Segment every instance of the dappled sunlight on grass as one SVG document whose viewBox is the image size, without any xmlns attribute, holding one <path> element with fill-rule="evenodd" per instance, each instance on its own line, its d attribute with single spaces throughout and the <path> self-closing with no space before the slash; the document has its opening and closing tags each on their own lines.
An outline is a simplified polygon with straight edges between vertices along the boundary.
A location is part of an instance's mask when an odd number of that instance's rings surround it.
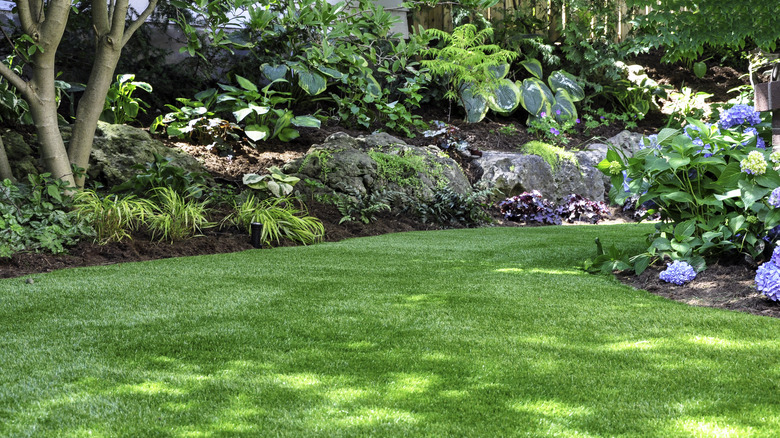
<svg viewBox="0 0 780 438">
<path fill-rule="evenodd" d="M 495 229 L 403 234 L 306 247 L 58 272 L 41 276 L 34 293 L 17 282 L 0 282 L 0 435 L 76 436 L 82 435 L 125 436 L 539 436 L 771 436 L 780 426 L 777 414 L 777 383 L 780 379 L 779 321 L 674 304 L 579 270 L 578 264 L 593 248 L 575 247 L 561 255 L 548 252 L 565 241 L 591 245 L 596 235 L 610 234 L 603 240 L 642 236 L 633 228 L 564 227 L 552 229 Z M 227 286 L 219 286 L 222 272 L 229 272 Z"/>
</svg>

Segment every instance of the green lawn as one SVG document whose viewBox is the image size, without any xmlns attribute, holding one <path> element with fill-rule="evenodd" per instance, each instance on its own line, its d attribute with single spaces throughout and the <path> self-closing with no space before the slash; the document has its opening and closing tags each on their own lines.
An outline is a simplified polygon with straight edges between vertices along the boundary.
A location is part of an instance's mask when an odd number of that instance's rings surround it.
<svg viewBox="0 0 780 438">
<path fill-rule="evenodd" d="M 497 228 L 406 233 L 310 246 L 69 270 L 35 276 L 34 285 L 15 279 L 0 280 L 0 436 L 182 436 L 486 436 L 780 436 L 780 320 L 682 305 L 621 285 L 613 279 L 585 274 L 577 266 L 594 253 L 597 234 L 607 246 L 617 242 L 639 247 L 647 225 L 604 226 Z"/>
</svg>

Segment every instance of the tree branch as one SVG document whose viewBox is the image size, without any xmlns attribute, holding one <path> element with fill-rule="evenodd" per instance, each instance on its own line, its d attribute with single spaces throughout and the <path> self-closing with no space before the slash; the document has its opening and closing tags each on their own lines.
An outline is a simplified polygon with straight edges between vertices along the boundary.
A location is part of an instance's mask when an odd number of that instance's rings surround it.
<svg viewBox="0 0 780 438">
<path fill-rule="evenodd" d="M 37 97 L 33 91 L 29 87 L 27 82 L 14 71 L 3 63 L 0 63 L 0 75 L 19 91 L 25 99 L 29 101 L 37 99 Z"/>
<path fill-rule="evenodd" d="M 92 0 L 92 19 L 94 28 L 98 35 L 98 36 L 106 34 L 110 31 L 110 28 L 107 2 L 104 0 Z"/>
<path fill-rule="evenodd" d="M 35 23 L 32 17 L 31 11 L 30 2 L 26 0 L 16 1 L 17 6 L 18 14 L 21 26 L 24 33 L 29 35 L 33 33 L 37 23 Z"/>
<path fill-rule="evenodd" d="M 129 25 L 125 32 L 122 42 L 122 48 L 126 45 L 129 40 L 141 25 L 143 25 L 148 18 L 152 13 L 156 7 L 158 0 L 150 0 L 147 7 L 139 16 L 134 22 Z"/>
<path fill-rule="evenodd" d="M 111 8 L 110 25 L 110 33 L 114 44 L 118 44 L 118 49 L 122 47 L 123 36 L 125 31 L 125 25 L 127 18 L 129 0 L 116 0 Z"/>
</svg>

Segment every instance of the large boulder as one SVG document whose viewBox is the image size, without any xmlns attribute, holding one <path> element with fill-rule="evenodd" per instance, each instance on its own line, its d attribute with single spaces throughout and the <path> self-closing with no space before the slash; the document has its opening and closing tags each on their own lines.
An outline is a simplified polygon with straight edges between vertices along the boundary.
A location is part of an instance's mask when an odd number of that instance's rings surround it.
<svg viewBox="0 0 780 438">
<path fill-rule="evenodd" d="M 313 145 L 302 158 L 287 163 L 283 169 L 285 173 L 292 174 L 306 180 L 295 187 L 302 190 L 318 189 L 325 192 L 360 197 L 384 191 L 402 192 L 411 197 L 424 201 L 433 199 L 436 190 L 445 187 L 464 195 L 470 193 L 471 189 L 469 182 L 458 164 L 435 147 L 422 147 L 412 146 L 384 132 L 355 138 L 343 133 L 337 133 L 330 136 L 321 144 Z"/>
<path fill-rule="evenodd" d="M 171 164 L 192 172 L 205 172 L 201 163 L 191 156 L 181 151 L 167 147 L 161 142 L 152 138 L 147 131 L 127 125 L 121 125 L 99 122 L 95 135 L 90 160 L 90 165 L 87 173 L 89 178 L 104 182 L 108 186 L 118 185 L 128 180 L 138 172 L 131 167 L 136 164 L 144 164 L 154 162 L 154 155 L 157 154 L 171 159 Z"/>
<path fill-rule="evenodd" d="M 502 152 L 484 151 L 482 157 L 475 160 L 474 163 L 482 174 L 481 185 L 494 187 L 502 196 L 507 197 L 534 190 L 538 191 L 546 198 L 557 204 L 570 194 L 578 194 L 595 201 L 605 201 L 610 187 L 609 179 L 595 167 L 606 157 L 607 150 L 611 147 L 619 149 L 629 157 L 641 147 L 642 135 L 625 131 L 607 140 L 607 144 L 597 143 L 591 144 L 585 149 L 574 153 L 575 160 L 561 160 L 553 167 L 540 156 L 513 152 Z"/>
<path fill-rule="evenodd" d="M 26 182 L 28 174 L 38 175 L 39 161 L 36 154 L 20 133 L 10 130 L 2 133 L 3 144 L 5 148 L 7 157 L 10 164 L 13 176 L 19 181 Z"/>
</svg>

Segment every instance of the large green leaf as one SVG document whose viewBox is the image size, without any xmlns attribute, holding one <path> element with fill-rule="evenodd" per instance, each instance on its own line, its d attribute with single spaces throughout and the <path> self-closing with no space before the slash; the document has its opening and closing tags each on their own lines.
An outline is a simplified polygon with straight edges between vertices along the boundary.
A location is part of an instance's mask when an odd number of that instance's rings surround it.
<svg viewBox="0 0 780 438">
<path fill-rule="evenodd" d="M 243 130 L 249 139 L 255 142 L 267 139 L 270 133 L 270 128 L 267 126 L 253 125 L 249 125 Z"/>
<path fill-rule="evenodd" d="M 576 102 L 584 99 L 585 95 L 584 89 L 576 82 L 576 76 L 562 70 L 557 70 L 552 73 L 548 79 L 548 82 L 552 91 L 557 94 L 559 90 L 566 90 L 568 93 L 572 102 Z"/>
<path fill-rule="evenodd" d="M 278 137 L 282 141 L 287 142 L 299 137 L 300 135 L 299 131 L 293 128 L 286 127 L 288 128 L 284 128 L 279 132 Z"/>
<path fill-rule="evenodd" d="M 501 79 L 499 86 L 497 87 L 489 97 L 488 102 L 490 109 L 500 114 L 508 114 L 515 110 L 520 103 L 520 90 L 514 82 L 508 79 Z"/>
<path fill-rule="evenodd" d="M 263 63 L 260 68 L 262 73 L 268 80 L 273 81 L 281 79 L 284 79 L 289 70 L 288 66 L 283 64 L 273 66 L 267 63 Z"/>
<path fill-rule="evenodd" d="M 369 95 L 375 99 L 381 98 L 382 94 L 382 90 L 381 86 L 375 78 L 371 74 L 367 74 L 364 76 L 368 83 L 365 90 L 366 94 Z"/>
<path fill-rule="evenodd" d="M 506 77 L 508 73 L 510 68 L 510 64 L 501 64 L 503 65 L 491 66 L 487 69 L 493 74 L 496 79 L 502 79 Z"/>
<path fill-rule="evenodd" d="M 480 95 L 476 95 L 471 91 L 471 87 L 469 85 L 462 87 L 461 95 L 461 99 L 466 111 L 466 121 L 469 123 L 476 123 L 482 120 L 488 111 L 488 104 L 487 99 Z"/>
<path fill-rule="evenodd" d="M 321 124 L 320 120 L 313 116 L 297 116 L 290 120 L 292 125 L 299 127 L 307 127 L 320 128 Z"/>
<path fill-rule="evenodd" d="M 308 71 L 298 71 L 298 84 L 308 95 L 314 96 L 323 92 L 327 87 L 327 83 L 325 79 L 322 75 Z"/>
<path fill-rule="evenodd" d="M 556 92 L 555 99 L 555 103 L 552 105 L 551 112 L 557 121 L 561 123 L 568 120 L 575 120 L 577 117 L 577 110 L 567 90 L 561 88 Z"/>
<path fill-rule="evenodd" d="M 237 75 L 236 76 L 237 82 L 238 82 L 240 86 L 246 90 L 250 91 L 257 92 L 258 90 L 257 86 L 249 80 L 241 76 Z"/>
<path fill-rule="evenodd" d="M 543 72 L 542 67 L 540 61 L 533 59 L 528 59 L 520 62 L 520 64 L 537 79 L 541 80 L 543 76 Z"/>
<path fill-rule="evenodd" d="M 337 70 L 329 67 L 323 66 L 317 66 L 317 70 L 324 74 L 325 75 L 335 79 L 342 79 L 344 76 L 344 74 Z"/>
<path fill-rule="evenodd" d="M 755 185 L 745 180 L 738 180 L 738 186 L 740 190 L 740 197 L 744 204 L 744 208 L 748 209 L 757 201 L 761 199 L 773 190 L 772 189 Z"/>
<path fill-rule="evenodd" d="M 552 106 L 555 97 L 545 83 L 538 79 L 534 78 L 524 79 L 520 88 L 522 106 L 533 116 L 539 116 L 543 112 L 550 114 Z"/>
</svg>

